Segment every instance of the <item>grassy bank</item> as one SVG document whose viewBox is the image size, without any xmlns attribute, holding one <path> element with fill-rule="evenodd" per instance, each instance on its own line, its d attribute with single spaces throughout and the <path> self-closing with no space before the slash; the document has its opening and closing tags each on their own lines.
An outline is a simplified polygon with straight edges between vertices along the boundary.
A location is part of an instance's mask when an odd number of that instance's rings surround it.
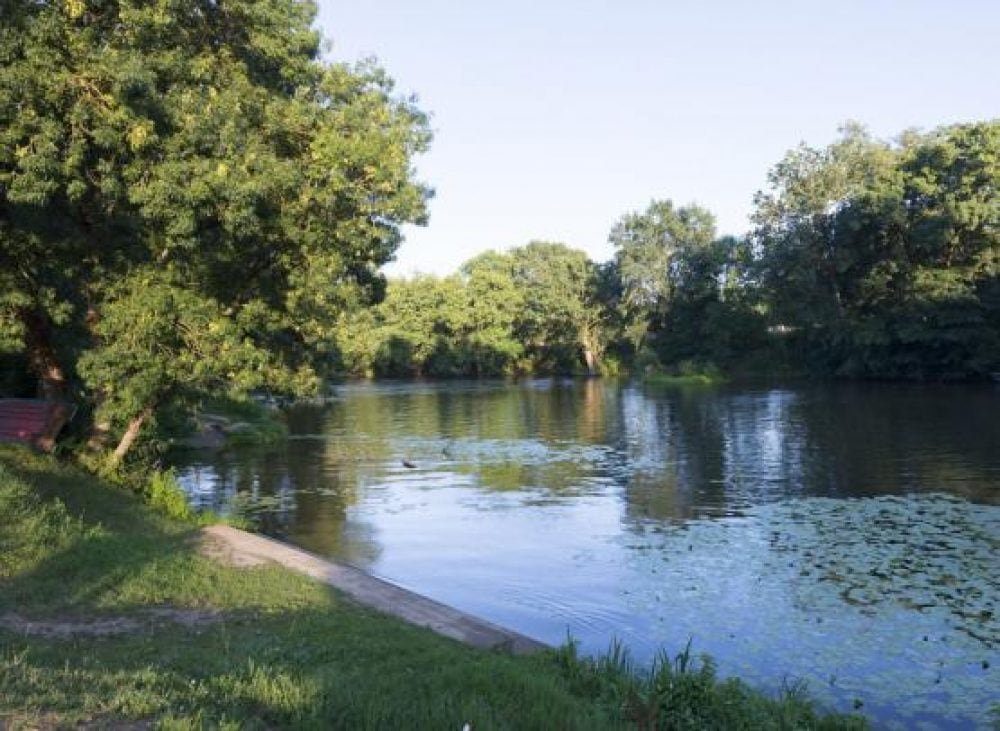
<svg viewBox="0 0 1000 731">
<path fill-rule="evenodd" d="M 647 366 L 644 370 L 642 377 L 644 384 L 655 386 L 690 386 L 694 385 L 707 386 L 713 386 L 725 384 L 730 380 L 720 369 L 710 364 L 702 364 L 690 361 L 686 361 L 667 367 L 658 364 Z"/>
<path fill-rule="evenodd" d="M 597 662 L 577 658 L 571 648 L 527 658 L 477 651 L 356 606 L 324 586 L 275 567 L 236 568 L 223 565 L 199 554 L 196 527 L 164 517 L 125 491 L 21 449 L 0 447 L 0 706 L 0 725 L 35 727 L 141 720 L 163 728 L 414 728 L 459 729 L 467 722 L 474 728 L 854 728 L 860 722 L 840 717 L 819 717 L 798 697 L 769 700 L 734 681 L 717 682 L 708 666 L 682 660 L 664 664 L 654 677 L 632 672 L 624 658 L 612 655 Z"/>
<path fill-rule="evenodd" d="M 704 373 L 700 374 L 675 375 L 664 373 L 652 373 L 643 377 L 643 382 L 649 385 L 656 386 L 710 386 L 721 385 L 727 383 L 728 379 L 722 376 Z"/>
</svg>

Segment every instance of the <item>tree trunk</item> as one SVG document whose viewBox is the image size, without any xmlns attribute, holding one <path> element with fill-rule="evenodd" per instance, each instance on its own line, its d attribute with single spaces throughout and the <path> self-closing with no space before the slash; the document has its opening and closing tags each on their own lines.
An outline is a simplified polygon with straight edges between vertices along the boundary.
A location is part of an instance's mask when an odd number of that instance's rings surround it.
<svg viewBox="0 0 1000 731">
<path fill-rule="evenodd" d="M 153 413 L 154 405 L 148 405 L 135 417 L 130 421 L 122 437 L 113 454 L 112 463 L 116 465 L 120 463 L 136 440 L 144 423 Z"/>
<path fill-rule="evenodd" d="M 583 359 L 589 376 L 593 376 L 598 375 L 599 371 L 602 352 L 603 348 L 598 335 L 593 327 L 585 327 L 581 330 L 580 337 Z"/>
<path fill-rule="evenodd" d="M 62 401 L 67 398 L 67 387 L 65 373 L 57 359 L 51 344 L 51 333 L 47 317 L 36 309 L 25 309 L 20 312 L 20 318 L 25 327 L 25 343 L 29 367 L 38 379 L 40 394 L 44 399 Z"/>
<path fill-rule="evenodd" d="M 103 451 L 109 441 L 111 425 L 106 421 L 92 423 L 87 443 L 87 449 L 94 451 Z"/>
</svg>

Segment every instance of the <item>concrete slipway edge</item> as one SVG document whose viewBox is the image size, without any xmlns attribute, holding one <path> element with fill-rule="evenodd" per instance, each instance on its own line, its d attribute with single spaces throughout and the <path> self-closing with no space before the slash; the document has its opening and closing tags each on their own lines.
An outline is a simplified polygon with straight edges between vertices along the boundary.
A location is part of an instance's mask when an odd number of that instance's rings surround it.
<svg viewBox="0 0 1000 731">
<path fill-rule="evenodd" d="M 396 617 L 412 624 L 430 629 L 439 634 L 478 648 L 503 650 L 518 654 L 528 654 L 547 648 L 545 644 L 513 631 L 493 624 L 368 574 L 356 568 L 335 563 L 282 542 L 224 525 L 211 525 L 202 531 L 212 553 L 223 554 L 234 564 L 251 565 L 272 562 L 325 583 L 346 594 L 358 603 Z"/>
</svg>

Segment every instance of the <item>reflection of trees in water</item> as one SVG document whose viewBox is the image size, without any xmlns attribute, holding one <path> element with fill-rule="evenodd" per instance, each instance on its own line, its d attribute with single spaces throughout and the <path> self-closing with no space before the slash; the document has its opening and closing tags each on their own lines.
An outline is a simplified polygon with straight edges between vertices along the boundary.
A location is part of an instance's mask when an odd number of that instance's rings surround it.
<svg viewBox="0 0 1000 731">
<path fill-rule="evenodd" d="M 580 389 L 580 399 L 581 407 L 577 415 L 577 426 L 576 430 L 578 438 L 587 443 L 594 444 L 601 444 L 606 441 L 608 432 L 608 422 L 607 407 L 611 401 L 610 394 L 611 388 L 601 379 L 592 378 L 584 381 Z"/>
<path fill-rule="evenodd" d="M 438 468 L 473 477 L 481 488 L 509 491 L 528 487 L 567 491 L 584 483 L 594 473 L 593 459 L 580 455 L 579 444 L 601 444 L 606 430 L 605 403 L 616 396 L 599 381 L 563 381 L 533 380 L 516 384 L 463 382 L 414 385 L 411 391 L 399 387 L 353 386 L 343 391 L 343 401 L 333 406 L 324 429 L 333 438 L 328 449 L 329 458 L 341 465 L 345 474 L 354 470 L 359 482 L 391 480 L 400 460 L 406 458 L 427 469 Z"/>
<path fill-rule="evenodd" d="M 716 406 L 720 411 L 722 445 L 725 473 L 722 479 L 725 489 L 730 493 L 733 508 L 740 509 L 799 493 L 805 488 L 806 463 L 808 459 L 804 436 L 799 426 L 790 416 L 799 398 L 798 393 L 777 389 L 764 392 L 730 395 Z"/>
<path fill-rule="evenodd" d="M 621 433 L 620 442 L 624 460 L 622 473 L 628 503 L 627 515 L 639 519 L 683 519 L 706 514 L 716 514 L 728 511 L 727 472 L 724 432 L 724 412 L 715 401 L 705 398 L 704 392 L 692 391 L 651 392 L 630 388 L 622 393 L 620 413 Z"/>
<path fill-rule="evenodd" d="M 299 406 L 289 410 L 288 419 L 292 439 L 280 445 L 223 451 L 213 454 L 206 465 L 182 469 L 181 475 L 193 491 L 199 490 L 195 480 L 203 480 L 212 497 L 199 502 L 204 506 L 223 511 L 234 507 L 255 521 L 260 529 L 267 534 L 288 537 L 309 550 L 361 565 L 373 562 L 380 552 L 373 525 L 348 517 L 349 508 L 358 502 L 360 478 L 366 468 L 345 454 L 343 440 L 326 439 L 327 422 L 335 412 L 327 408 Z M 191 458 L 205 460 L 205 453 Z"/>
<path fill-rule="evenodd" d="M 529 463 L 510 461 L 489 462 L 474 464 L 461 464 L 454 467 L 455 473 L 473 476 L 475 486 L 492 491 L 545 490 L 563 497 L 590 491 L 595 470 L 585 460 L 557 459 Z"/>
<path fill-rule="evenodd" d="M 372 490 L 413 481 L 432 471 L 438 484 L 451 473 L 463 484 L 487 490 L 542 490 L 560 499 L 606 491 L 610 483 L 620 487 L 629 521 L 674 520 L 743 512 L 750 506 L 793 496 L 849 496 L 945 489 L 982 502 L 1000 502 L 996 482 L 1000 421 L 993 417 L 1000 389 L 832 385 L 797 389 L 744 390 L 692 389 L 648 390 L 590 378 L 586 380 L 531 380 L 519 383 L 470 382 L 352 386 L 342 390 L 340 400 L 327 407 L 294 408 L 288 415 L 293 438 L 284 446 L 218 453 L 211 458 L 212 467 L 181 471 L 198 503 L 219 509 L 236 494 L 262 503 L 266 530 L 293 536 L 312 550 L 366 564 L 378 549 L 373 528 L 347 516 L 363 495 L 380 499 Z M 422 470 L 414 472 L 401 469 L 402 458 L 412 458 Z"/>
<path fill-rule="evenodd" d="M 619 433 L 617 444 L 623 460 L 615 472 L 625 488 L 630 514 L 636 518 L 678 519 L 741 512 L 754 505 L 794 496 L 852 497 L 925 491 L 948 491 L 979 502 L 1000 503 L 995 479 L 1000 422 L 993 417 L 1000 394 L 996 389 L 839 385 L 791 390 L 775 389 L 751 392 L 686 389 L 647 391 L 625 388 L 618 404 Z"/>
<path fill-rule="evenodd" d="M 339 459 L 338 440 L 325 439 L 294 441 L 289 444 L 288 457 L 288 468 L 298 488 L 296 519 L 292 534 L 296 542 L 315 552 L 361 566 L 368 565 L 376 560 L 382 549 L 375 538 L 376 529 L 372 524 L 360 521 L 356 516 L 349 517 L 349 509 L 360 500 L 359 467 L 358 462 Z"/>
<path fill-rule="evenodd" d="M 808 391 L 798 403 L 791 418 L 802 423 L 807 436 L 810 461 L 809 483 L 827 488 L 822 493 L 813 488 L 813 494 L 846 495 L 894 494 L 916 491 L 948 491 L 978 502 L 1000 503 L 1000 492 L 996 488 L 997 447 L 1000 443 L 1000 422 L 995 417 L 1000 401 L 1000 391 L 992 388 L 978 388 L 855 384 Z"/>
<path fill-rule="evenodd" d="M 296 509 L 296 486 L 284 467 L 284 446 L 264 450 L 244 448 L 211 453 L 210 459 L 205 460 L 206 453 L 188 454 L 187 458 L 199 461 L 197 465 L 181 468 L 179 474 L 181 484 L 194 499 L 196 506 L 224 513 L 235 511 L 257 521 L 261 530 L 281 535 L 294 520 Z"/>
<path fill-rule="evenodd" d="M 604 445 L 608 428 L 605 413 L 606 401 L 614 397 L 603 382 L 593 379 L 582 381 L 534 381 L 528 386 L 506 390 L 504 399 L 491 402 L 499 408 L 499 413 L 482 410 L 480 416 L 493 423 L 508 422 L 508 427 L 501 432 L 507 439 L 523 444 L 525 452 L 521 460 L 503 460 L 460 466 L 459 471 L 475 472 L 480 485 L 488 489 L 513 490 L 526 488 L 550 490 L 563 495 L 590 489 L 594 475 L 600 471 L 604 454 L 586 450 L 588 445 Z"/>
</svg>

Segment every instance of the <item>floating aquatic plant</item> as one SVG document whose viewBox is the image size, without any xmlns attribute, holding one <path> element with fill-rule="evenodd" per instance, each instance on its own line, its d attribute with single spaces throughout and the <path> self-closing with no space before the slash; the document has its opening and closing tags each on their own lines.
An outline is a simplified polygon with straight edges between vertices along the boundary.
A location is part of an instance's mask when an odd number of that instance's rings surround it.
<svg viewBox="0 0 1000 731">
<path fill-rule="evenodd" d="M 995 562 L 1000 542 L 1000 508 L 969 503 L 946 495 L 848 499 L 804 498 L 752 508 L 741 518 L 690 521 L 682 527 L 651 521 L 623 542 L 636 577 L 625 599 L 635 613 L 666 620 L 652 623 L 648 643 L 675 647 L 689 636 L 719 660 L 721 672 L 751 679 L 758 685 L 777 687 L 789 677 L 805 680 L 812 694 L 845 711 L 858 699 L 874 717 L 904 725 L 985 723 L 998 681 L 995 672 L 1000 644 L 1000 573 Z"/>
</svg>

